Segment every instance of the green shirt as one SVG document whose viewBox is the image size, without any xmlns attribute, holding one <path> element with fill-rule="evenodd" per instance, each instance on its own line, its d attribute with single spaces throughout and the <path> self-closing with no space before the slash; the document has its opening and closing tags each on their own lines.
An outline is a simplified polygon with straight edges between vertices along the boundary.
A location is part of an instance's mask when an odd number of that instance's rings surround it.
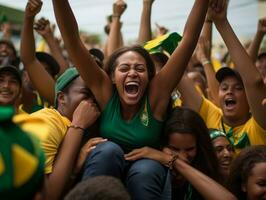
<svg viewBox="0 0 266 200">
<path fill-rule="evenodd" d="M 100 124 L 100 130 L 101 136 L 110 140 L 118 144 L 127 152 L 133 149 L 148 146 L 156 148 L 160 147 L 160 137 L 162 132 L 163 122 L 157 120 L 153 117 L 147 95 L 143 96 L 142 104 L 140 110 L 136 114 L 130 121 L 126 121 L 122 118 L 121 113 L 121 109 L 119 96 L 116 90 L 115 91 L 101 115 Z"/>
</svg>

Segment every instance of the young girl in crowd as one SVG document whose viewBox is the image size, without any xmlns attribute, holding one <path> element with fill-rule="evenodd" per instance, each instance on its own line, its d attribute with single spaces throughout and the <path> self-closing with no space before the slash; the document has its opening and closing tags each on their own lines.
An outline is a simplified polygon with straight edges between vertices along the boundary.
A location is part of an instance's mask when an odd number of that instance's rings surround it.
<svg viewBox="0 0 266 200">
<path fill-rule="evenodd" d="M 102 112 L 100 124 L 100 135 L 107 138 L 111 141 L 99 145 L 93 152 L 88 159 L 88 163 L 85 167 L 84 178 L 98 175 L 109 174 L 124 179 L 127 185 L 129 191 L 133 199 L 157 199 L 161 198 L 162 189 L 165 182 L 167 171 L 161 164 L 153 160 L 146 159 L 138 160 L 134 162 L 126 162 L 123 157 L 124 153 L 138 147 L 149 146 L 159 148 L 161 132 L 163 123 L 171 93 L 178 82 L 193 52 L 204 21 L 209 2 L 208 0 L 196 0 L 193 7 L 185 28 L 182 41 L 162 70 L 154 77 L 154 68 L 153 63 L 148 54 L 144 49 L 138 46 L 128 47 L 120 49 L 111 55 L 107 64 L 108 68 L 112 73 L 108 75 L 98 67 L 83 45 L 79 37 L 77 24 L 68 1 L 63 1 L 53 0 L 54 9 L 57 22 L 70 57 L 88 87 L 91 89 Z M 218 9 L 222 6 L 222 1 L 215 0 L 210 3 Z"/>
<path fill-rule="evenodd" d="M 240 200 L 261 200 L 266 199 L 266 145 L 258 145 L 256 146 L 250 147 L 243 150 L 233 162 L 230 171 L 229 179 L 229 183 L 228 187 L 231 191 Z"/>
<path fill-rule="evenodd" d="M 142 158 L 148 158 L 157 160 L 171 169 L 172 183 L 172 199 L 208 199 L 212 200 L 221 199 L 235 199 L 235 197 L 218 183 L 221 179 L 218 169 L 218 162 L 214 152 L 208 130 L 202 118 L 195 112 L 189 109 L 176 107 L 173 110 L 169 118 L 166 122 L 165 129 L 165 134 L 167 142 L 163 152 L 147 147 L 136 149 L 125 155 L 126 160 L 133 161 Z"/>
</svg>

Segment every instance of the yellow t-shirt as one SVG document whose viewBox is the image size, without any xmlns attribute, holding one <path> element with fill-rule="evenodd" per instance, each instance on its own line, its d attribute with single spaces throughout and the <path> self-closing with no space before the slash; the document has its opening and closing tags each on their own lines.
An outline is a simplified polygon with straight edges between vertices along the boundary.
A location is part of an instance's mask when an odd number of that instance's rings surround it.
<svg viewBox="0 0 266 200">
<path fill-rule="evenodd" d="M 45 167 L 45 173 L 48 174 L 52 172 L 54 161 L 59 149 L 61 143 L 67 131 L 68 127 L 71 123 L 70 120 L 60 114 L 56 109 L 49 108 L 45 108 L 43 109 L 31 114 L 31 116 L 34 116 L 40 118 L 44 120 L 48 127 L 48 130 L 46 134 L 39 133 L 38 136 L 40 138 L 41 144 L 46 156 Z"/>
<path fill-rule="evenodd" d="M 12 119 L 15 124 L 19 125 L 20 128 L 26 132 L 31 134 L 38 138 L 39 139 L 38 135 L 44 135 L 48 133 L 48 127 L 45 121 L 42 119 L 38 117 L 34 116 L 32 116 L 26 113 L 21 113 L 23 114 L 18 114 L 13 117 L 13 119 Z"/>
<path fill-rule="evenodd" d="M 226 132 L 228 137 L 233 143 L 237 153 L 242 149 L 250 145 L 259 145 L 261 144 L 266 145 L 266 130 L 260 127 L 253 117 L 250 118 L 245 124 L 235 127 L 231 127 L 222 122 L 222 114 L 223 116 L 221 109 L 220 109 L 207 99 L 203 98 L 203 101 L 200 109 L 200 113 L 199 113 L 205 122 L 208 128 L 213 128 L 221 130 Z"/>
</svg>

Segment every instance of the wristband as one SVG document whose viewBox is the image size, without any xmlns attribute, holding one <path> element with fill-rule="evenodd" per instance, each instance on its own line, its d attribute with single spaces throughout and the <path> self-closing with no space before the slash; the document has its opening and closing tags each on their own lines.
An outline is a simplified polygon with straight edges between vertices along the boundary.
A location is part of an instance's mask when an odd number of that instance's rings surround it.
<svg viewBox="0 0 266 200">
<path fill-rule="evenodd" d="M 211 61 L 209 60 L 205 60 L 201 63 L 204 67 L 204 65 L 211 64 Z"/>
<path fill-rule="evenodd" d="M 112 15 L 112 17 L 118 17 L 119 18 L 121 16 L 117 15 Z"/>
<path fill-rule="evenodd" d="M 206 18 L 205 23 L 212 23 L 212 20 L 208 19 L 207 20 Z"/>
<path fill-rule="evenodd" d="M 81 129 L 79 130 L 85 131 L 85 129 L 77 125 L 72 124 L 68 127 L 70 128 L 77 129 Z"/>
</svg>

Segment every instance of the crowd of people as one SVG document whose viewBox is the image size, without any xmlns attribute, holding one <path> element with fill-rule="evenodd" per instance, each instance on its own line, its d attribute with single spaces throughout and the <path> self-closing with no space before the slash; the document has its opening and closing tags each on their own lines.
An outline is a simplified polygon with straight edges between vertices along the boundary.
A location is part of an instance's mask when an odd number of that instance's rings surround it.
<svg viewBox="0 0 266 200">
<path fill-rule="evenodd" d="M 0 42 L 0 199 L 53 199 L 136 200 L 172 200 L 176 199 L 189 200 L 262 200 L 266 198 L 266 52 L 259 49 L 266 31 L 266 18 L 260 19 L 255 37 L 247 48 L 243 47 L 233 30 L 227 17 L 228 0 L 195 0 L 182 34 L 168 32 L 168 29 L 157 24 L 158 32 L 153 36 L 151 25 L 151 16 L 154 0 L 143 0 L 138 38 L 134 45 L 127 46 L 123 39 L 121 17 L 128 7 L 124 0 L 116 0 L 113 4 L 113 12 L 104 28 L 107 38 L 102 48 L 91 48 L 80 34 L 77 22 L 68 0 L 52 0 L 56 22 L 61 34 L 63 46 L 53 33 L 53 28 L 48 19 L 34 19 L 42 8 L 43 0 L 28 0 L 25 10 L 19 54 L 11 41 L 4 37 Z M 223 60 L 217 60 L 212 55 L 212 30 L 215 25 L 229 51 Z M 37 51 L 34 31 L 41 35 L 49 51 Z"/>
</svg>

